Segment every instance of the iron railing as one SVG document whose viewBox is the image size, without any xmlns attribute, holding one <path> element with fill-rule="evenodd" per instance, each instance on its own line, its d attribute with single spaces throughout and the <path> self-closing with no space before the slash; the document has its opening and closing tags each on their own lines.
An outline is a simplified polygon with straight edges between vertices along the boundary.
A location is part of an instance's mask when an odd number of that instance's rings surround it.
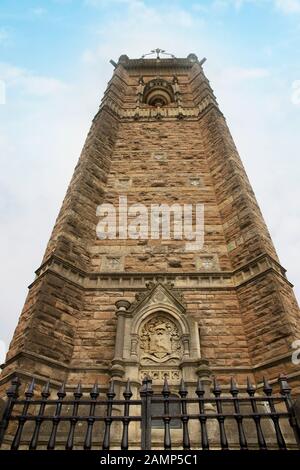
<svg viewBox="0 0 300 470">
<path fill-rule="evenodd" d="M 172 392 L 166 378 L 160 395 L 154 394 L 151 379 L 145 378 L 140 389 L 136 394 L 137 398 L 133 398 L 132 386 L 129 380 L 123 390 L 112 381 L 103 397 L 96 383 L 88 395 L 84 396 L 80 383 L 72 394 L 67 393 L 64 383 L 57 393 L 57 398 L 51 398 L 49 383 L 44 386 L 37 399 L 33 380 L 24 394 L 24 398 L 20 398 L 19 393 L 21 382 L 17 377 L 12 380 L 11 386 L 7 392 L 7 400 L 0 426 L 0 443 L 3 449 L 46 449 L 51 450 L 63 448 L 67 450 L 78 449 L 137 449 L 148 450 L 152 447 L 164 449 L 231 449 L 275 449 L 300 448 L 300 427 L 290 388 L 285 377 L 279 376 L 279 393 L 274 394 L 271 385 L 264 379 L 263 395 L 257 394 L 255 387 L 248 381 L 242 394 L 233 378 L 229 388 L 225 394 L 215 378 L 210 392 L 206 390 L 203 382 L 199 380 L 193 397 L 189 396 L 185 383 L 181 381 L 177 396 Z M 182 424 L 176 430 L 171 427 L 175 420 Z M 153 426 L 154 421 L 161 424 L 158 429 Z M 116 396 L 116 392 L 123 398 Z"/>
</svg>

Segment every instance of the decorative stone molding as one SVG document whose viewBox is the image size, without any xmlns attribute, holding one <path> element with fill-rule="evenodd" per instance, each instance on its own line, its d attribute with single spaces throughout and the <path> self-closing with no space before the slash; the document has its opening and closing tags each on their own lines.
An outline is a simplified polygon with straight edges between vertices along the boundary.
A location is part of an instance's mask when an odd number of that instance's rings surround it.
<svg viewBox="0 0 300 470">
<path fill-rule="evenodd" d="M 182 338 L 180 336 L 180 332 L 176 324 L 162 313 L 157 314 L 145 322 L 141 329 L 139 337 L 140 351 L 140 361 L 141 365 L 168 361 L 168 363 L 174 362 L 176 363 L 182 358 L 183 348 Z"/>
<path fill-rule="evenodd" d="M 111 373 L 112 377 L 117 378 L 129 376 L 138 381 L 143 374 L 150 369 L 153 376 L 158 377 L 160 381 L 164 370 L 168 374 L 171 366 L 173 374 L 177 373 L 177 378 L 181 375 L 186 380 L 197 380 L 196 370 L 201 359 L 198 323 L 186 315 L 185 307 L 171 285 L 159 282 L 155 284 L 151 283 L 143 294 L 139 296 L 133 304 L 124 306 L 121 314 L 119 300 L 117 304 L 117 333 L 115 351 L 115 356 L 112 362 Z"/>
<path fill-rule="evenodd" d="M 182 295 L 178 290 L 174 289 L 174 282 L 167 282 L 162 278 L 158 277 L 157 281 L 146 281 L 145 284 L 147 291 L 137 293 L 135 296 L 135 301 L 131 305 L 131 311 L 136 310 L 138 307 L 141 308 L 143 301 L 149 298 L 152 294 L 152 303 L 157 303 L 163 301 L 167 302 L 168 297 L 172 302 L 177 302 L 178 308 L 184 311 L 186 305 L 184 299 Z M 159 289 L 159 285 L 161 286 Z"/>
<path fill-rule="evenodd" d="M 36 271 L 36 279 L 29 287 L 38 282 L 39 278 L 47 273 L 52 273 L 79 287 L 86 289 L 104 290 L 108 288 L 113 289 L 126 288 L 127 290 L 140 291 L 141 295 L 136 301 L 142 299 L 142 296 L 146 296 L 145 287 L 146 283 L 155 283 L 160 282 L 173 285 L 173 297 L 180 296 L 180 292 L 192 288 L 219 289 L 234 289 L 270 271 L 279 276 L 290 286 L 294 287 L 285 276 L 285 269 L 275 260 L 268 255 L 263 255 L 253 260 L 242 267 L 234 271 L 196 272 L 172 272 L 167 273 L 159 272 L 100 272 L 94 273 L 86 272 L 58 257 L 53 255 Z"/>
<path fill-rule="evenodd" d="M 199 104 L 198 106 L 192 107 L 182 107 L 177 100 L 178 106 L 149 106 L 139 102 L 135 108 L 124 108 L 118 105 L 112 98 L 108 97 L 102 102 L 100 109 L 108 108 L 112 113 L 122 120 L 143 119 L 157 119 L 158 116 L 169 119 L 177 119 L 186 118 L 197 119 L 202 112 L 207 109 L 209 105 L 213 105 L 217 106 L 215 101 L 212 96 L 206 96 Z"/>
<path fill-rule="evenodd" d="M 142 381 L 145 377 L 146 376 L 153 380 L 154 382 L 157 381 L 163 382 L 165 378 L 167 378 L 169 383 L 175 382 L 177 385 L 182 376 L 181 370 L 173 370 L 161 369 L 163 370 L 157 369 L 153 370 L 149 369 L 145 369 L 140 372 L 140 381 Z"/>
<path fill-rule="evenodd" d="M 152 106 L 160 107 L 171 104 L 175 101 L 174 90 L 171 84 L 167 80 L 163 78 L 158 77 L 151 80 L 145 84 L 143 92 L 143 103 Z"/>
</svg>

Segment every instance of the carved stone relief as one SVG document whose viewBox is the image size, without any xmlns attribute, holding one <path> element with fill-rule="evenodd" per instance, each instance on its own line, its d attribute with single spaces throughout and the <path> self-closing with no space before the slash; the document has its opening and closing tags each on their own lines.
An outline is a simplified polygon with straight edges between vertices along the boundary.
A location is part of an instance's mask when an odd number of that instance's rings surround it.
<svg viewBox="0 0 300 470">
<path fill-rule="evenodd" d="M 163 382 L 166 377 L 169 381 L 174 381 L 177 383 L 182 377 L 181 371 L 179 370 L 158 369 L 150 370 L 146 369 L 148 370 L 142 370 L 140 373 L 140 378 L 141 382 L 145 377 L 147 377 L 155 381 L 159 381 Z"/>
<path fill-rule="evenodd" d="M 203 255 L 197 256 L 195 261 L 196 269 L 199 271 L 214 271 L 219 270 L 219 267 L 218 258 L 216 254 L 206 254 L 208 255 Z"/>
<path fill-rule="evenodd" d="M 140 356 L 141 364 L 147 364 L 165 362 L 176 364 L 181 359 L 183 351 L 182 342 L 178 328 L 174 322 L 162 314 L 153 317 L 143 325 L 139 336 L 140 344 Z"/>
<path fill-rule="evenodd" d="M 101 271 L 120 271 L 124 269 L 124 257 L 122 256 L 118 256 L 110 255 L 112 256 L 107 255 L 102 257 L 101 266 Z"/>
</svg>

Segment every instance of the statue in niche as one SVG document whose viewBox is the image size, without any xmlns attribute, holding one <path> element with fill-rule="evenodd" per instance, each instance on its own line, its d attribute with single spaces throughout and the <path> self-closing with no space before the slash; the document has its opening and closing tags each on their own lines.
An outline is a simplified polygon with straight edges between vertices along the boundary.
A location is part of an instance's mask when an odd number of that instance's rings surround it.
<svg viewBox="0 0 300 470">
<path fill-rule="evenodd" d="M 145 323 L 140 334 L 140 349 L 144 352 L 143 357 L 151 359 L 155 361 L 180 358 L 182 354 L 182 346 L 179 332 L 177 326 L 169 319 L 160 315 L 151 319 Z"/>
</svg>

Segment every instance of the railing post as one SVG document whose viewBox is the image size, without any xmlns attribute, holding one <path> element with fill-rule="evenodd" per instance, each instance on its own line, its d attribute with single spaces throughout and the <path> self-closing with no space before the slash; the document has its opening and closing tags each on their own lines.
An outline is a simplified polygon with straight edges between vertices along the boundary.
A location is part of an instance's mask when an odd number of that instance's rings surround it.
<svg viewBox="0 0 300 470">
<path fill-rule="evenodd" d="M 44 386 L 42 392 L 41 391 L 42 402 L 41 402 L 38 414 L 35 419 L 35 426 L 31 441 L 29 445 L 29 450 L 36 450 L 37 446 L 38 446 L 39 442 L 38 440 L 41 426 L 43 421 L 45 409 L 47 404 L 47 401 L 50 395 L 50 381 L 48 381 Z"/>
<path fill-rule="evenodd" d="M 209 450 L 209 444 L 207 428 L 207 417 L 205 414 L 205 401 L 204 394 L 205 396 L 205 391 L 203 383 L 199 377 L 198 379 L 196 391 L 196 395 L 198 396 L 199 414 L 199 418 L 201 429 L 201 445 L 203 450 Z"/>
<path fill-rule="evenodd" d="M 18 396 L 18 390 L 21 384 L 19 377 L 15 377 L 11 382 L 11 387 L 8 389 L 7 394 L 8 399 L 5 407 L 1 422 L 0 423 L 0 447 L 2 445 L 5 433 L 8 426 L 11 414 L 16 400 L 17 400 Z"/>
<path fill-rule="evenodd" d="M 170 450 L 172 445 L 171 440 L 170 426 L 170 422 L 171 418 L 170 417 L 169 401 L 170 391 L 166 375 L 165 377 L 164 384 L 163 388 L 162 393 L 164 400 L 163 402 L 164 406 L 164 415 L 163 419 L 164 425 L 164 449 L 166 450 Z"/>
<path fill-rule="evenodd" d="M 220 437 L 220 441 L 221 449 L 224 450 L 228 450 L 228 443 L 225 428 L 225 418 L 223 414 L 221 393 L 222 393 L 221 389 L 215 377 L 214 376 L 213 383 L 213 390 L 212 390 L 215 397 L 215 399 L 217 410 L 217 420 L 219 424 Z"/>
<path fill-rule="evenodd" d="M 279 376 L 280 392 L 284 399 L 287 410 L 289 414 L 289 421 L 294 433 L 296 441 L 300 449 L 300 406 L 299 399 L 294 403 L 291 396 L 291 389 L 288 383 L 285 375 L 282 374 Z"/>
<path fill-rule="evenodd" d="M 142 386 L 140 391 L 141 403 L 141 450 L 151 450 L 151 411 L 152 399 L 153 391 L 151 386 L 152 380 L 147 377 L 143 378 Z"/>
<path fill-rule="evenodd" d="M 53 450 L 55 449 L 56 441 L 57 429 L 61 419 L 61 413 L 63 402 L 64 397 L 66 396 L 65 389 L 65 383 L 63 383 L 61 387 L 57 393 L 58 399 L 57 401 L 56 399 L 56 406 L 55 413 L 52 419 L 52 428 L 50 436 L 47 447 L 47 450 Z"/>
<path fill-rule="evenodd" d="M 300 398 L 298 397 L 293 403 L 293 411 L 295 418 L 295 429 L 297 430 L 297 434 L 299 447 L 300 447 Z"/>
<path fill-rule="evenodd" d="M 109 450 L 110 446 L 110 431 L 112 422 L 112 418 L 113 402 L 116 395 L 114 391 L 115 390 L 114 386 L 114 382 L 115 381 L 111 380 L 108 392 L 107 393 L 107 402 L 106 400 L 107 406 L 106 415 L 104 419 L 105 424 L 105 428 L 103 441 L 102 448 L 104 450 Z"/>
<path fill-rule="evenodd" d="M 125 390 L 123 394 L 125 400 L 124 407 L 124 416 L 122 420 L 123 422 L 123 428 L 121 444 L 121 449 L 124 450 L 128 450 L 128 429 L 130 421 L 130 400 L 133 394 L 132 393 L 130 384 L 130 380 L 128 379 Z"/>
<path fill-rule="evenodd" d="M 286 446 L 284 438 L 281 430 L 279 421 L 279 417 L 276 411 L 276 409 L 272 395 L 272 388 L 267 379 L 267 378 L 263 377 L 263 383 L 264 385 L 263 390 L 267 398 L 271 413 L 271 419 L 273 422 L 276 435 L 277 442 L 280 450 L 286 450 Z"/>
<path fill-rule="evenodd" d="M 92 447 L 92 439 L 93 427 L 95 422 L 95 418 L 96 402 L 99 395 L 99 390 L 98 385 L 99 384 L 95 383 L 92 390 L 90 394 L 91 399 L 90 406 L 89 416 L 87 420 L 87 426 L 86 435 L 84 443 L 84 449 L 89 451 Z"/>
<path fill-rule="evenodd" d="M 179 394 L 181 398 L 181 418 L 183 425 L 183 449 L 190 449 L 190 442 L 188 425 L 189 419 L 186 397 L 187 397 L 188 393 L 183 379 L 181 379 Z"/>
<path fill-rule="evenodd" d="M 28 411 L 32 398 L 34 395 L 34 379 L 32 379 L 32 381 L 27 390 L 25 393 L 25 402 L 23 406 L 23 410 L 21 414 L 18 418 L 18 427 L 11 445 L 11 450 L 18 450 L 21 440 L 23 429 L 27 419 L 27 415 Z"/>
<path fill-rule="evenodd" d="M 235 413 L 235 418 L 237 425 L 239 437 L 240 450 L 246 450 L 248 449 L 247 442 L 244 430 L 243 423 L 243 415 L 241 412 L 239 398 L 239 390 L 236 382 L 234 378 L 232 376 L 231 381 L 230 388 L 230 392 L 233 398 L 234 409 Z"/>
</svg>

